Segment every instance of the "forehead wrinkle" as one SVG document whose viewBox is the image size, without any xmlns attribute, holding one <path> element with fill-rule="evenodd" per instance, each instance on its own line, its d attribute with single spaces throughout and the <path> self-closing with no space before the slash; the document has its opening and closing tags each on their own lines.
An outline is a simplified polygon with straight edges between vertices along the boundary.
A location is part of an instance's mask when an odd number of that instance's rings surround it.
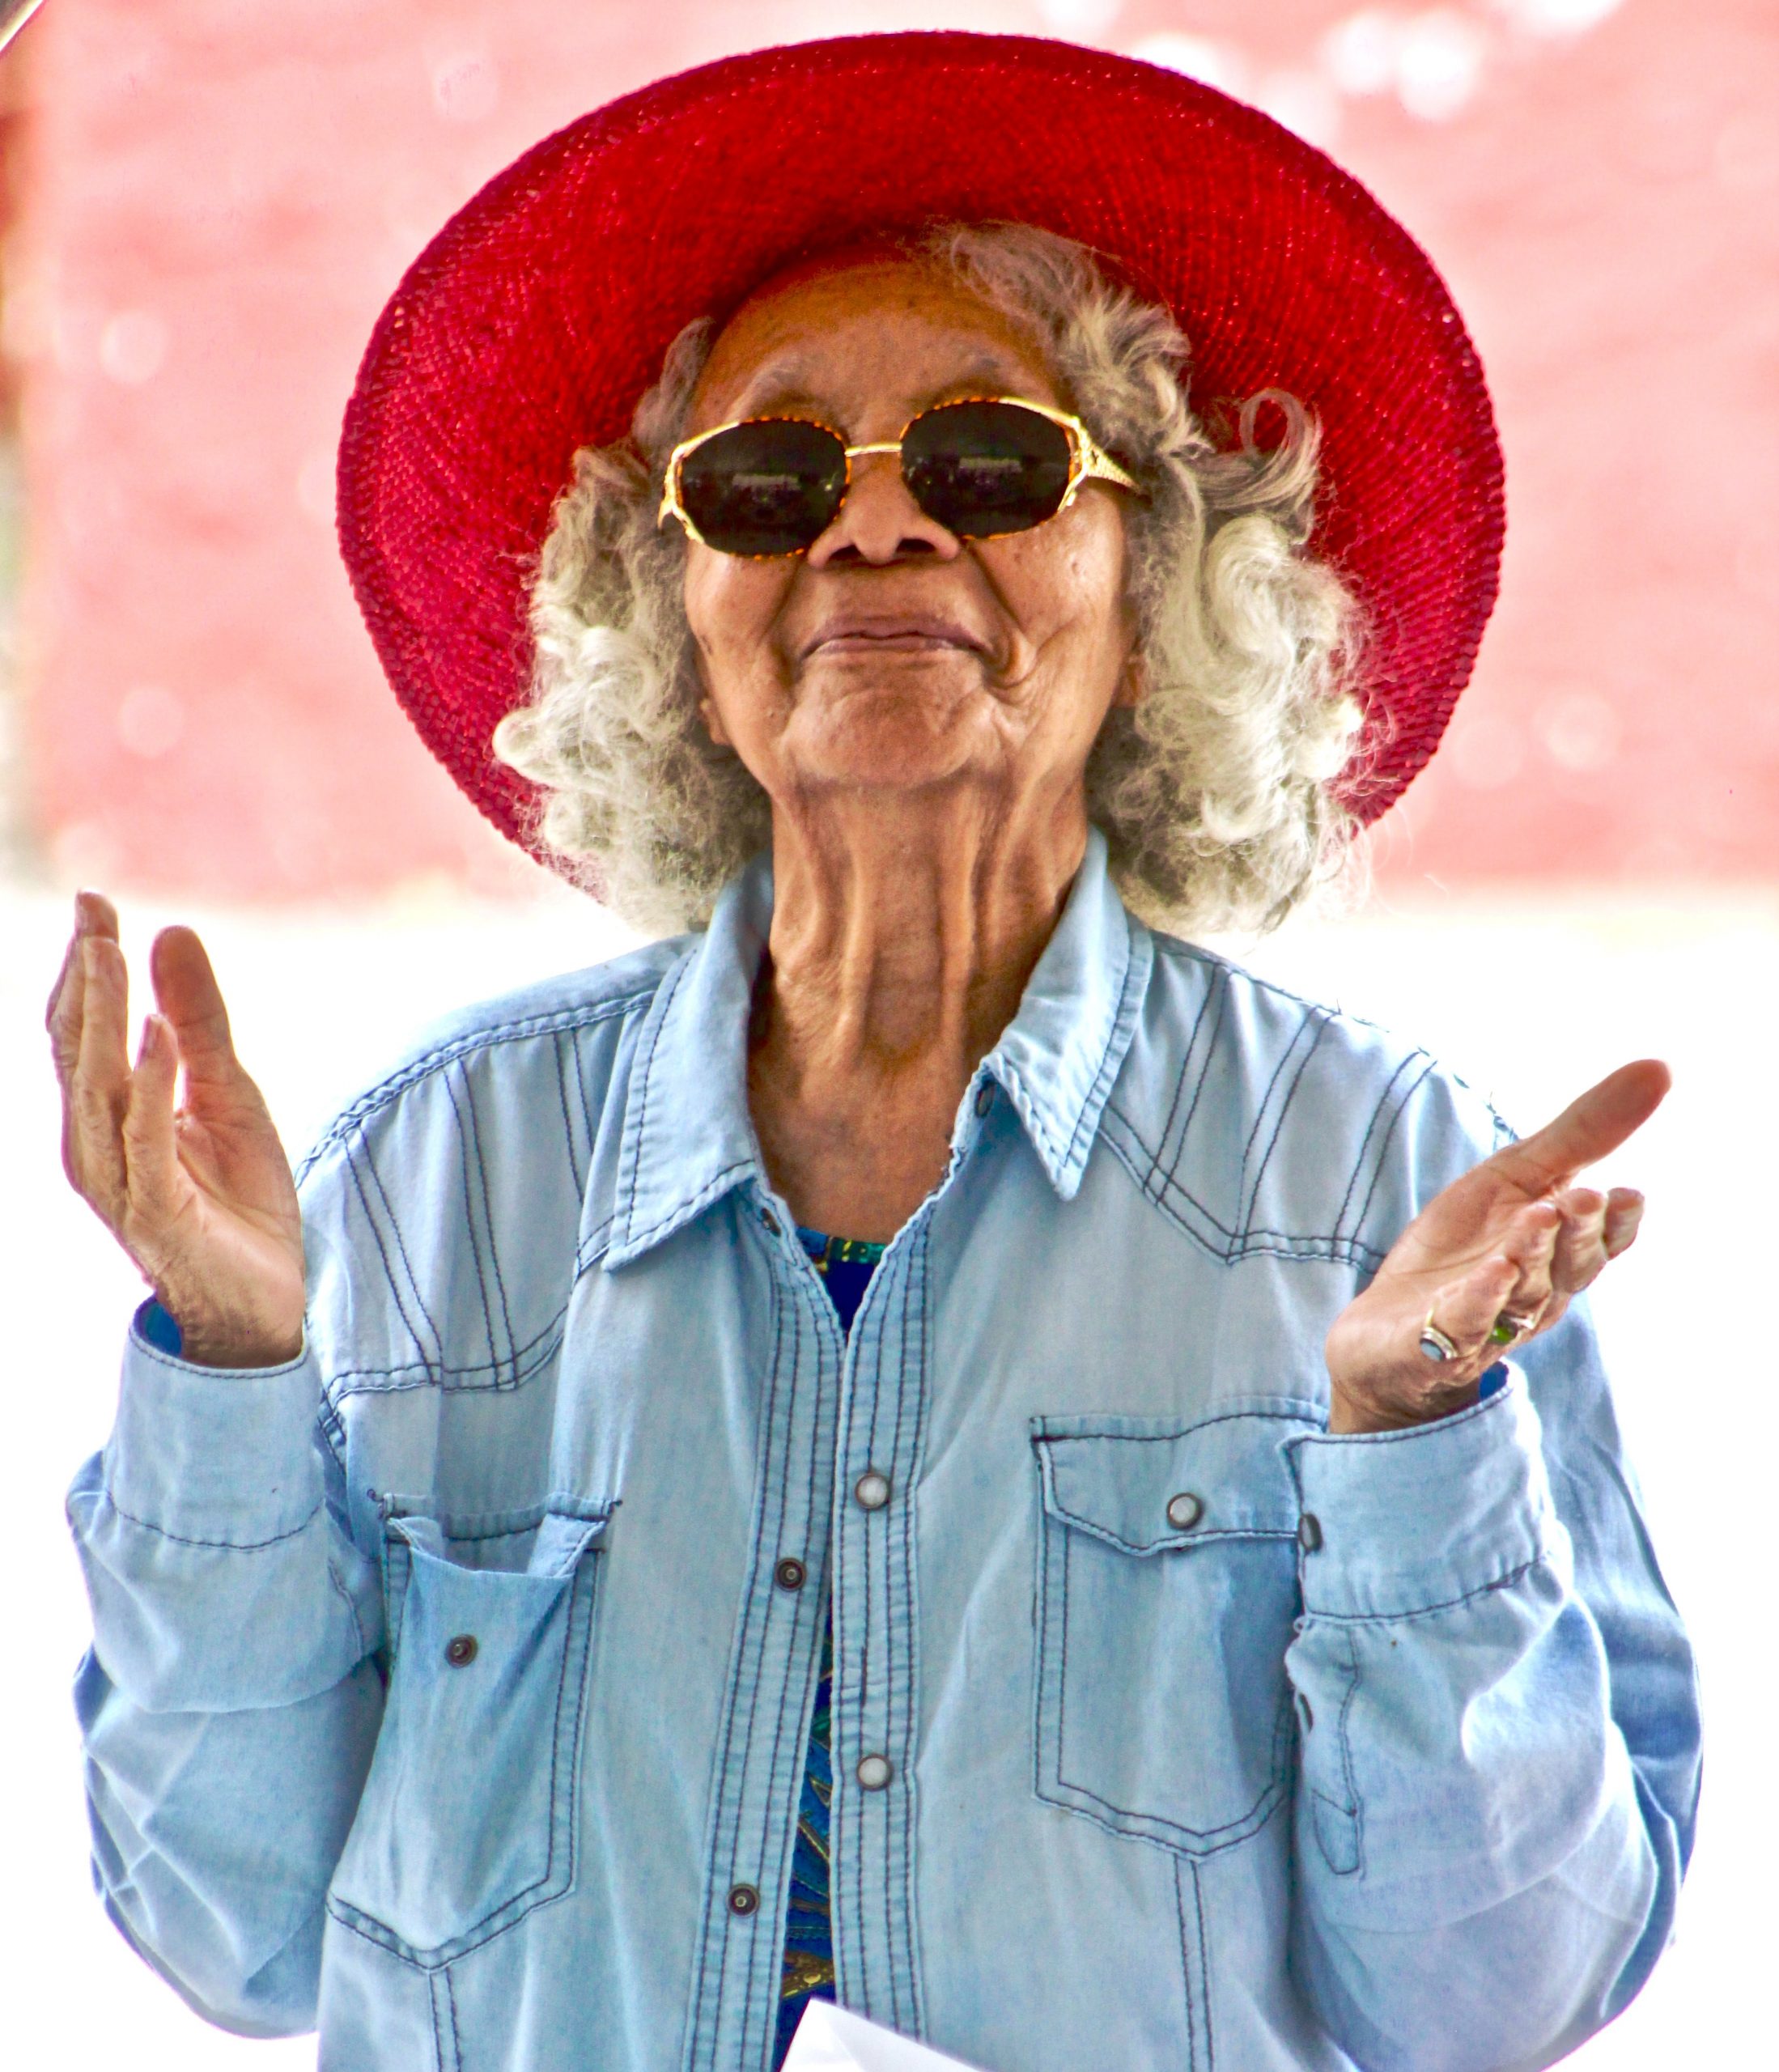
<svg viewBox="0 0 1779 2072">
<path fill-rule="evenodd" d="M 776 358 L 756 372 L 728 405 L 730 414 L 742 418 L 806 410 L 827 422 L 824 402 L 807 386 L 809 357 L 800 354 Z M 991 389 L 995 394 L 1019 394 L 1034 369 L 1008 354 L 991 350 L 975 355 L 951 378 L 920 392 L 918 410 L 943 401 L 979 396 Z"/>
</svg>

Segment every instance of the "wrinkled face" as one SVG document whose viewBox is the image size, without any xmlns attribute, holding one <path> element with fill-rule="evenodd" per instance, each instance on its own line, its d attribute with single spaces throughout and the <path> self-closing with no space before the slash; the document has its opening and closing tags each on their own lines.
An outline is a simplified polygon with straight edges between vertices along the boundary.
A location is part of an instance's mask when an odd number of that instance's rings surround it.
<svg viewBox="0 0 1779 2072">
<path fill-rule="evenodd" d="M 943 787 L 995 792 L 1003 804 L 1080 801 L 1085 760 L 1110 705 L 1134 697 L 1132 625 L 1123 601 L 1125 542 L 1120 490 L 1089 483 L 1068 508 L 1037 528 L 994 540 L 962 541 L 923 513 L 904 486 L 895 455 L 856 458 L 851 486 L 837 519 L 805 554 L 761 560 L 736 558 L 689 541 L 684 596 L 705 686 L 704 716 L 714 738 L 734 748 L 778 806 L 830 794 Z M 843 435 L 849 445 L 897 438 L 913 416 L 940 401 L 1001 394 L 1069 408 L 1033 347 L 1001 316 L 938 274 L 895 257 L 868 257 L 786 277 L 747 303 L 720 335 L 696 391 L 689 432 L 756 415 L 808 414 Z"/>
</svg>

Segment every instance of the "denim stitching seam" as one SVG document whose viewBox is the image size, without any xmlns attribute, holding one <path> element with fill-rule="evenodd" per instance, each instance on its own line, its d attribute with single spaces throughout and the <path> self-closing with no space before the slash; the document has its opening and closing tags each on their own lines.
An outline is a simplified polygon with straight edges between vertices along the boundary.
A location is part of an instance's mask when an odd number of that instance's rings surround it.
<svg viewBox="0 0 1779 2072">
<path fill-rule="evenodd" d="M 349 1169 L 383 1264 L 385 1276 L 399 1314 L 423 1360 L 430 1344 L 434 1358 L 442 1362 L 443 1340 L 419 1287 L 393 1205 L 379 1174 L 367 1141 L 361 1136 L 348 1154 Z M 407 1290 L 426 1327 L 427 1335 L 424 1337 L 409 1314 L 401 1286 L 397 1281 L 378 1212 L 370 1197 L 373 1190 L 401 1266 Z"/>
<path fill-rule="evenodd" d="M 1348 1212 L 1361 1174 L 1366 1170 L 1381 1119 L 1391 1107 L 1400 1080 L 1421 1053 L 1416 1052 L 1399 1061 L 1374 1106 L 1362 1136 L 1356 1161 L 1335 1220 L 1335 1229 L 1338 1233 L 1346 1227 Z M 1377 1146 L 1379 1159 L 1388 1142 L 1388 1132 Z M 1363 1223 L 1362 1213 L 1351 1226 L 1354 1234 Z M 1406 1101 L 1406 1091 L 1400 1098 Z"/>
<path fill-rule="evenodd" d="M 1223 974 L 1213 972 L 1203 993 L 1182 1055 L 1181 1066 L 1161 1132 L 1157 1170 L 1162 1160 L 1176 1165 L 1198 1103 L 1210 1055 L 1213 1051 L 1227 990 Z M 1182 1119 L 1178 1113 L 1188 1085 L 1191 1088 L 1191 1102 Z M 1175 1137 L 1176 1119 L 1179 1122 L 1178 1137 Z M 1208 1031 L 1206 1017 L 1212 1017 Z"/>
<path fill-rule="evenodd" d="M 635 1008 L 653 999 L 666 974 L 634 993 L 594 1005 L 557 1010 L 458 1037 L 413 1059 L 359 1096 L 335 1119 L 299 1163 L 295 1176 L 299 1189 L 329 1153 L 343 1147 L 347 1135 L 361 1133 L 363 1124 L 415 1085 L 418 1085 L 457 1059 L 499 1046 L 567 1029 L 579 1033 L 628 1014 Z"/>
<path fill-rule="evenodd" d="M 778 1599 L 771 1571 L 782 1543 L 798 1415 L 797 1363 L 794 1363 L 784 1433 L 767 1433 L 768 1454 L 777 1447 L 779 1484 L 775 1496 L 768 1492 L 762 1476 L 762 1517 L 750 1567 L 750 1590 L 762 1596 L 767 1609 L 760 1625 L 762 1668 L 771 1644 L 773 1611 Z M 779 1773 L 790 1691 L 798 1668 L 796 1649 L 787 1645 L 774 1717 L 771 1756 L 766 1767 L 766 1788 L 761 1794 L 761 1817 L 756 1847 L 757 1875 L 762 1891 L 776 1891 L 781 1883 L 788 1836 L 774 1802 L 774 1785 Z M 752 2023 L 755 1986 L 762 1982 L 763 1964 L 758 1955 L 748 1970 L 740 2025 L 745 2037 Z M 822 1356 L 817 1339 L 818 1372 Z M 747 1741 L 752 1743 L 751 1716 Z M 791 1808 L 794 1826 L 796 1802 Z"/>
<path fill-rule="evenodd" d="M 492 1342 L 492 1327 L 490 1323 L 490 1347 L 497 1369 L 503 1365 L 511 1369 L 516 1366 L 515 1335 L 495 1229 L 488 1174 L 482 1148 L 481 1124 L 472 1084 L 465 1073 L 461 1078 L 467 1121 L 466 1141 L 473 1158 L 478 1199 L 495 1295 L 502 1315 L 503 1341 L 508 1350 L 503 1359 Z"/>
<path fill-rule="evenodd" d="M 1389 1147 L 1407 1106 L 1434 1070 L 1433 1061 L 1428 1056 L 1422 1072 L 1404 1092 L 1395 1107 L 1381 1140 L 1371 1181 L 1355 1222 L 1355 1230 L 1363 1228 L 1382 1181 Z"/>
<path fill-rule="evenodd" d="M 207 1538 L 173 1532 L 129 1511 L 117 1501 L 108 1481 L 104 1488 L 104 1498 L 115 1514 L 129 1522 L 172 1543 L 231 1552 L 260 1552 L 285 1543 L 304 1532 L 325 1507 L 321 1499 L 296 1526 L 264 1539 L 246 1542 Z"/>
<path fill-rule="evenodd" d="M 1326 1032 L 1331 1017 L 1324 1012 L 1313 1011 L 1304 1017 L 1280 1060 L 1255 1121 L 1243 1159 L 1242 1178 L 1238 1196 L 1238 1225 L 1244 1238 L 1249 1234 L 1258 1206 L 1262 1178 L 1273 1153 L 1303 1074 Z M 1271 1115 L 1264 1145 L 1256 1162 L 1254 1152 L 1263 1124 Z"/>
<path fill-rule="evenodd" d="M 1215 2061 L 1214 2031 L 1210 1990 L 1211 1969 L 1208 1951 L 1203 1900 L 1202 1881 L 1195 1862 L 1191 1868 L 1195 1906 L 1197 1913 L 1199 1934 L 1199 1964 L 1203 2001 L 1203 2015 L 1206 2044 L 1206 2072 L 1212 2072 Z"/>
<path fill-rule="evenodd" d="M 710 1862 L 718 1886 L 732 1884 L 735 1859 L 733 1829 L 741 1810 L 733 1804 L 731 1756 L 736 1743 L 743 1688 L 748 1677 L 748 1656 L 754 1603 L 751 1569 L 732 1656 L 722 1711 L 722 1727 L 714 1753 L 711 1790 Z M 690 2072 L 714 2060 L 716 2036 L 721 2031 L 731 1925 L 725 1908 L 718 1914 L 714 1887 L 707 1883 L 684 2059 Z M 770 1436 L 785 1351 L 786 1309 L 775 1276 L 767 1276 L 772 1301 L 773 1347 L 762 1421 Z M 704 1985 L 715 1947 L 715 1989 L 707 1998 Z"/>
<path fill-rule="evenodd" d="M 1246 1204 L 1241 1218 L 1244 1238 L 1255 1233 L 1254 1218 L 1258 1212 L 1265 1173 L 1284 1130 L 1289 1114 L 1311 1063 L 1331 1025 L 1331 1017 L 1324 1013 L 1307 1017 L 1303 1028 L 1310 1032 L 1306 1047 L 1297 1055 L 1302 1030 L 1294 1041 L 1287 1061 L 1296 1060 L 1272 1124 L 1264 1149 L 1248 1182 Z M 1276 1234 L 1267 1230 L 1259 1234 Z"/>
<path fill-rule="evenodd" d="M 1229 1267 L 1254 1258 L 1275 1257 L 1293 1261 L 1352 1265 L 1374 1273 L 1385 1255 L 1358 1239 L 1260 1229 L 1238 1234 L 1164 1170 L 1125 1115 L 1109 1103 L 1106 1114 L 1143 1153 L 1140 1161 L 1114 1130 L 1107 1129 L 1104 1137 L 1110 1150 L 1150 1204 L 1216 1263 Z M 1216 1243 L 1168 1198 L 1175 1195 L 1187 1204 L 1222 1242 Z M 1256 1238 L 1278 1238 L 1279 1243 L 1258 1243 Z"/>
<path fill-rule="evenodd" d="M 1343 1612 L 1305 1606 L 1310 1618 L 1327 1623 L 1357 1627 L 1403 1624 L 1453 1611 L 1501 1590 L 1514 1586 L 1534 1570 L 1544 1566 L 1552 1557 L 1552 1551 L 1547 1547 L 1520 1564 L 1457 1595 L 1431 1603 L 1387 1611 L 1368 1612 Z"/>
<path fill-rule="evenodd" d="M 501 1359 L 494 1326 L 482 1249 L 485 1233 L 479 1226 L 472 1194 L 470 1169 L 471 1146 L 465 1115 L 458 1102 L 456 1068 L 441 1075 L 441 1085 L 453 1115 L 463 1215 L 462 1232 L 467 1244 L 490 1357 L 489 1363 L 495 1373 L 495 1386 L 500 1386 L 502 1366 L 511 1364 Z"/>
</svg>

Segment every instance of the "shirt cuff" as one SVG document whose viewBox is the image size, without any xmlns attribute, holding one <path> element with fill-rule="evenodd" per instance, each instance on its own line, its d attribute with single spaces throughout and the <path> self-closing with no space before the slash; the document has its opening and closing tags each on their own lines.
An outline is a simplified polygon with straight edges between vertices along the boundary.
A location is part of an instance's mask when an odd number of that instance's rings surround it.
<svg viewBox="0 0 1779 2072">
<path fill-rule="evenodd" d="M 296 1532 L 314 1514 L 322 1498 L 313 1453 L 313 1433 L 321 1394 L 319 1370 L 307 1344 L 296 1358 L 280 1366 L 239 1370 L 197 1366 L 159 1348 L 145 1334 L 143 1310 L 138 1310 L 125 1348 L 117 1416 L 104 1455 L 105 1494 L 121 1516 L 169 1537 L 213 1545 L 258 1546 Z"/>
<path fill-rule="evenodd" d="M 1519 1368 L 1509 1362 L 1506 1382 L 1471 1408 L 1424 1425 L 1380 1434 L 1306 1434 L 1288 1445 L 1301 1500 L 1301 1590 L 1306 1613 L 1334 1618 L 1391 1618 L 1441 1608 L 1514 1579 L 1551 1553 L 1567 1550 L 1567 1535 L 1556 1513 L 1542 1452 L 1539 1422 Z"/>
</svg>

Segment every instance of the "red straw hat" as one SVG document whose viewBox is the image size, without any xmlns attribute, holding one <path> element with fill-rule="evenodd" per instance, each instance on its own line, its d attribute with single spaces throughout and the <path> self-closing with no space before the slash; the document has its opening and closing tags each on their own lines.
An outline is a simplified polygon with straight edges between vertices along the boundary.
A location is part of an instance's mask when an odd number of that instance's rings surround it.
<svg viewBox="0 0 1779 2072">
<path fill-rule="evenodd" d="M 1280 387 L 1302 400 L 1323 425 L 1323 471 L 1313 551 L 1340 569 L 1361 598 L 1370 628 L 1365 687 L 1376 748 L 1354 808 L 1367 821 L 1385 810 L 1431 755 L 1467 677 L 1496 592 L 1503 523 L 1501 458 L 1480 363 L 1449 295 L 1424 253 L 1365 189 L 1321 154 L 1259 113 L 1187 78 L 1132 60 L 1034 38 L 910 32 L 805 44 L 722 61 L 653 85 L 585 117 L 530 151 L 473 197 L 414 265 L 377 323 L 346 418 L 338 476 L 342 548 L 360 605 L 394 691 L 432 753 L 501 831 L 523 843 L 533 788 L 491 756 L 493 728 L 528 692 L 527 575 L 579 447 L 620 439 L 674 335 L 696 316 L 724 314 L 787 260 L 877 231 L 941 220 L 1030 222 L 1093 248 L 1141 294 L 1172 308 L 1191 344 L 1191 392 L 1198 405 Z"/>
</svg>

